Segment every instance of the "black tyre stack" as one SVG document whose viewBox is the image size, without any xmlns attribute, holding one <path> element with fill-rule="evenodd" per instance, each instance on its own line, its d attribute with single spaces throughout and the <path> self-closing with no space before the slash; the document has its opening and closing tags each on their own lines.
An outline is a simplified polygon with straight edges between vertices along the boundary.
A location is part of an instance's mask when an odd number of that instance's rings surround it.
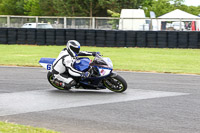
<svg viewBox="0 0 200 133">
<path fill-rule="evenodd" d="M 55 29 L 47 29 L 46 32 L 46 45 L 55 45 Z"/>
<path fill-rule="evenodd" d="M 178 48 L 188 48 L 188 32 L 178 32 Z"/>
<path fill-rule="evenodd" d="M 104 30 L 97 30 L 96 33 L 96 39 L 95 37 L 96 46 L 101 46 L 101 47 L 105 46 L 106 40 L 106 31 Z"/>
<path fill-rule="evenodd" d="M 136 45 L 136 32 L 134 31 L 126 31 L 126 47 L 135 47 Z"/>
<path fill-rule="evenodd" d="M 65 30 L 63 29 L 57 29 L 56 32 L 56 45 L 65 45 L 66 43 L 65 34 Z"/>
<path fill-rule="evenodd" d="M 137 39 L 136 46 L 139 47 L 146 47 L 146 32 L 144 31 L 138 31 L 137 34 Z"/>
<path fill-rule="evenodd" d="M 68 40 L 75 40 L 79 41 L 82 46 L 86 46 L 109 47 L 147 47 L 170 48 L 200 48 L 200 32 L 196 31 L 130 31 L 104 30 L 82 29 L 47 29 L 17 28 L 0 28 L 0 44 L 27 44 L 50 45 L 65 45 Z"/>
<path fill-rule="evenodd" d="M 27 29 L 27 44 L 36 44 L 36 29 Z"/>
<path fill-rule="evenodd" d="M 82 46 L 86 46 L 86 41 L 85 43 L 86 35 L 86 31 L 82 29 L 78 29 L 80 30 L 76 30 L 76 39 L 81 45 Z"/>
<path fill-rule="evenodd" d="M 86 40 L 85 45 L 88 46 L 95 46 L 95 42 L 96 32 L 95 30 L 86 30 Z"/>
<path fill-rule="evenodd" d="M 167 46 L 167 40 L 168 42 L 167 37 L 167 32 L 165 31 L 160 31 L 162 32 L 158 32 L 157 35 L 157 47 L 162 48 L 166 48 Z"/>
<path fill-rule="evenodd" d="M 116 31 L 115 30 L 111 31 L 107 30 L 106 33 L 106 39 L 105 43 L 107 47 L 115 47 L 116 45 L 115 46 L 116 42 Z"/>
<path fill-rule="evenodd" d="M 168 33 L 168 43 L 167 41 L 168 45 L 168 48 L 177 48 L 178 44 L 178 32 L 171 31 L 169 32 Z"/>
<path fill-rule="evenodd" d="M 15 28 L 9 28 L 8 31 L 8 44 L 16 44 L 17 42 L 17 29 Z"/>
<path fill-rule="evenodd" d="M 200 48 L 200 32 L 198 32 L 198 48 Z"/>
<path fill-rule="evenodd" d="M 124 31 L 116 31 L 116 46 L 119 47 L 125 47 L 126 41 L 126 32 Z"/>
<path fill-rule="evenodd" d="M 147 31 L 147 47 L 152 47 L 153 48 L 157 47 L 157 32 L 153 31 L 149 31 L 148 33 Z"/>
<path fill-rule="evenodd" d="M 17 43 L 20 44 L 27 44 L 27 40 L 26 42 L 27 36 L 27 32 L 26 34 L 27 30 L 28 29 L 23 28 L 19 28 L 21 29 L 18 29 L 17 36 Z"/>
<path fill-rule="evenodd" d="M 8 43 L 7 39 L 8 29 L 4 28 L 0 28 L 0 44 L 7 44 Z"/>
<path fill-rule="evenodd" d="M 45 45 L 46 41 L 46 30 L 44 29 L 37 29 L 36 36 L 36 44 L 41 45 Z"/>
<path fill-rule="evenodd" d="M 191 48 L 197 48 L 198 46 L 198 32 L 189 32 L 189 43 L 188 41 L 189 45 L 188 47 Z"/>
</svg>

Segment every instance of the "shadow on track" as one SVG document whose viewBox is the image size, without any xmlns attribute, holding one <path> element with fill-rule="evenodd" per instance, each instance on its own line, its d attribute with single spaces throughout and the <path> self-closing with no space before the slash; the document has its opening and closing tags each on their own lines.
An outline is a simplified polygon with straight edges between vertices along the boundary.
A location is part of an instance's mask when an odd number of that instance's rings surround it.
<svg viewBox="0 0 200 133">
<path fill-rule="evenodd" d="M 77 95 L 75 94 L 82 95 L 80 94 L 86 95 L 90 94 L 95 95 L 113 95 L 120 94 L 118 93 L 112 92 L 108 90 L 84 90 L 72 89 L 70 90 L 52 90 L 48 91 L 51 93 L 58 94 L 64 94 L 62 95 L 70 94 Z M 125 93 L 120 93 L 122 94 L 123 94 Z"/>
</svg>

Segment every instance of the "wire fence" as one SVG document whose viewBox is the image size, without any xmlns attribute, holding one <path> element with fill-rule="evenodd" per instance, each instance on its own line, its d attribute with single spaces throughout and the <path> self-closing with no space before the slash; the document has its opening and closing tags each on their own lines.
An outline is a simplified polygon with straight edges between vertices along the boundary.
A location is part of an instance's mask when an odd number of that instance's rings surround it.
<svg viewBox="0 0 200 133">
<path fill-rule="evenodd" d="M 165 19 L 161 19 L 139 18 L 122 18 L 100 17 L 61 17 L 39 16 L 12 16 L 0 15 L 0 27 L 3 28 L 45 28 L 44 24 L 45 26 L 45 24 L 51 27 L 46 27 L 47 28 L 64 29 L 68 28 L 73 29 L 92 29 L 113 30 L 132 30 L 153 31 L 161 31 L 159 30 L 166 31 L 199 31 L 200 27 L 200 18 L 198 19 L 191 18 L 183 19 L 178 18 L 176 19 L 171 19 L 169 18 Z M 44 27 L 40 26 L 42 24 Z"/>
</svg>

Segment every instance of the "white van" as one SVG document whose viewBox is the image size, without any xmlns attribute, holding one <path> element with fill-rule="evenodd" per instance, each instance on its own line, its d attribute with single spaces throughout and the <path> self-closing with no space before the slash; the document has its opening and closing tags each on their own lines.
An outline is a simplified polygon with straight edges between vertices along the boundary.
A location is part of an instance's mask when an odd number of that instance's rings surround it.
<svg viewBox="0 0 200 133">
<path fill-rule="evenodd" d="M 20 28 L 51 28 L 49 29 L 53 28 L 51 24 L 45 23 L 26 23 Z"/>
</svg>

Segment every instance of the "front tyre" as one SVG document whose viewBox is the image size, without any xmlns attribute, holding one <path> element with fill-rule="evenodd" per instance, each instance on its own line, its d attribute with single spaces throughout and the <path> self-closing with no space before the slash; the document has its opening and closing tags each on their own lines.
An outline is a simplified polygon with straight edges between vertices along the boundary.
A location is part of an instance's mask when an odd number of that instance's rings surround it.
<svg viewBox="0 0 200 133">
<path fill-rule="evenodd" d="M 53 76 L 52 72 L 48 72 L 47 77 L 48 80 L 51 85 L 56 88 L 60 90 L 65 90 L 65 88 L 59 86 L 54 83 Z"/>
<path fill-rule="evenodd" d="M 103 80 L 103 82 L 105 86 L 105 87 L 114 92 L 120 93 L 125 91 L 127 89 L 127 85 L 126 81 L 120 76 L 118 75 L 114 77 L 109 77 Z"/>
</svg>

